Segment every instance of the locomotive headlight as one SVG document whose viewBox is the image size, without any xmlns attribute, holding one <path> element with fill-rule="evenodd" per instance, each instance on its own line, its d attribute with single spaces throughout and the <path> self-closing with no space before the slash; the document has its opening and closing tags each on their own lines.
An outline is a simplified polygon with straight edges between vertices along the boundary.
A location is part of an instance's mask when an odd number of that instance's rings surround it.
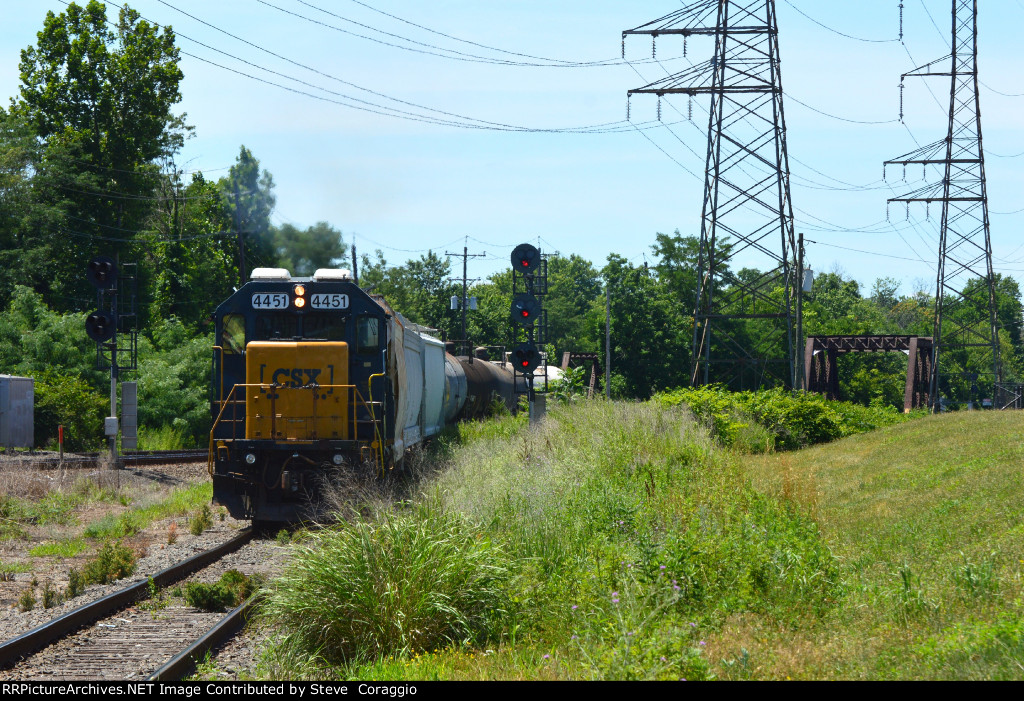
<svg viewBox="0 0 1024 701">
<path fill-rule="evenodd" d="M 244 459 L 247 464 L 251 465 L 255 464 L 256 460 L 256 456 L 252 453 L 246 454 Z"/>
<path fill-rule="evenodd" d="M 306 303 L 305 297 L 296 297 L 294 301 L 295 308 L 303 308 Z"/>
<path fill-rule="evenodd" d="M 332 461 L 336 466 L 340 466 L 343 462 L 344 458 L 341 454 L 336 454 L 332 456 Z"/>
<path fill-rule="evenodd" d="M 296 296 L 301 297 L 305 296 L 305 289 L 304 285 L 299 284 L 294 286 L 294 292 Z"/>
</svg>

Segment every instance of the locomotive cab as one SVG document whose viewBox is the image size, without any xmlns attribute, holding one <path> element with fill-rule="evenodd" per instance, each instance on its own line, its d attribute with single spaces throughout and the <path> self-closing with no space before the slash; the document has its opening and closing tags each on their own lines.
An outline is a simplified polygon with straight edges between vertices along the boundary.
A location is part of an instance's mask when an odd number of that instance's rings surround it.
<svg viewBox="0 0 1024 701">
<path fill-rule="evenodd" d="M 308 517 L 323 480 L 340 468 L 381 471 L 391 459 L 388 448 L 394 441 L 394 392 L 386 376 L 388 357 L 388 312 L 359 288 L 345 270 L 319 270 L 310 278 L 293 278 L 286 269 L 254 269 L 251 279 L 216 309 L 211 403 L 212 425 L 209 464 L 216 502 L 227 507 L 232 516 L 257 521 L 293 522 Z"/>
</svg>

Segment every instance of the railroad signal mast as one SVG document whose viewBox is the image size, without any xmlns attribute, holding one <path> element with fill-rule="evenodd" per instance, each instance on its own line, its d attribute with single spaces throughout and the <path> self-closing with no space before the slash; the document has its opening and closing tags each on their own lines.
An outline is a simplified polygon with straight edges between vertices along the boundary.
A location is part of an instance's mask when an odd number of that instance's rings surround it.
<svg viewBox="0 0 1024 701">
<path fill-rule="evenodd" d="M 137 370 L 137 329 L 135 264 L 119 264 L 109 256 L 97 256 L 90 261 L 86 270 L 86 278 L 97 290 L 97 309 L 86 317 L 86 333 L 97 345 L 97 368 L 110 370 L 110 415 L 105 418 L 104 427 L 114 465 L 118 465 L 117 438 L 119 430 L 117 408 L 117 384 L 120 373 Z M 126 448 L 134 448 L 137 437 L 135 383 L 124 383 L 130 386 L 124 394 L 122 442 Z"/>
<path fill-rule="evenodd" d="M 530 419 L 531 423 L 539 419 L 535 406 L 536 396 L 534 384 L 535 372 L 543 360 L 539 346 L 546 342 L 546 312 L 543 308 L 540 298 L 547 293 L 547 263 L 539 249 L 525 242 L 516 247 L 510 255 L 513 273 L 513 297 L 511 305 L 511 316 L 513 331 L 513 348 L 510 358 L 514 373 L 513 378 L 517 393 L 521 393 L 523 387 L 528 397 Z M 524 378 L 523 384 L 518 381 L 519 375 Z M 525 334 L 525 341 L 520 341 Z"/>
<path fill-rule="evenodd" d="M 699 0 L 662 18 L 623 33 L 623 53 L 627 35 L 650 35 L 654 50 L 659 35 L 714 37 L 714 56 L 676 74 L 627 93 L 657 95 L 659 102 L 665 95 L 710 96 L 705 181 L 698 262 L 699 284 L 694 320 L 692 381 L 694 385 L 721 382 L 739 390 L 770 384 L 799 388 L 802 377 L 794 298 L 800 294 L 790 186 L 775 0 Z M 728 270 L 730 263 L 743 266 L 742 273 Z"/>
<path fill-rule="evenodd" d="M 947 137 L 884 164 L 887 165 L 921 165 L 927 175 L 928 166 L 941 167 L 943 180 L 925 185 L 903 196 L 890 199 L 887 203 L 921 203 L 941 202 L 942 210 L 939 244 L 933 343 L 928 405 L 934 411 L 940 411 L 942 392 L 950 392 L 953 379 L 978 376 L 978 368 L 957 367 L 950 355 L 959 351 L 964 361 L 970 348 L 990 349 L 993 384 L 1001 382 L 1001 363 L 982 135 L 977 65 L 977 0 L 952 0 L 952 54 L 905 73 L 900 80 L 910 77 L 946 77 L 951 79 Z M 976 379 L 970 394 L 975 395 Z"/>
</svg>

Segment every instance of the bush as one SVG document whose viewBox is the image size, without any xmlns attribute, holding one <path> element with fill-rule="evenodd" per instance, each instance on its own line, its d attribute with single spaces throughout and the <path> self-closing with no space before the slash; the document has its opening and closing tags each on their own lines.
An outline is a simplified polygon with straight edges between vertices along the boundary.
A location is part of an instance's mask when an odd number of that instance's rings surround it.
<svg viewBox="0 0 1024 701">
<path fill-rule="evenodd" d="M 231 569 L 224 573 L 218 582 L 211 584 L 207 584 L 199 582 L 190 582 L 185 585 L 184 596 L 187 604 L 198 609 L 215 612 L 239 606 L 255 593 L 263 583 L 263 579 L 258 575 L 246 576 L 236 569 Z"/>
<path fill-rule="evenodd" d="M 375 659 L 380 656 L 419 652 L 465 642 L 480 644 L 496 637 L 514 608 L 506 589 L 512 577 L 508 558 L 499 547 L 459 515 L 420 508 L 381 512 L 373 522 L 346 523 L 312 537 L 312 545 L 300 548 L 264 604 L 264 612 L 290 634 L 290 638 L 309 654 L 320 652 L 334 662 Z"/>
<path fill-rule="evenodd" d="M 678 389 L 657 396 L 656 400 L 664 406 L 686 405 L 706 425 L 723 445 L 734 446 L 746 452 L 759 452 L 765 448 L 777 450 L 792 450 L 891 425 L 920 413 L 905 415 L 891 407 L 878 404 L 867 407 L 824 399 L 821 395 L 806 393 L 790 393 L 780 389 L 735 393 L 716 385 Z M 749 437 L 757 435 L 758 429 L 763 433 L 753 441 Z"/>
<path fill-rule="evenodd" d="M 207 529 L 213 526 L 212 514 L 209 505 L 204 504 L 200 510 L 190 519 L 189 526 L 190 533 L 195 536 L 201 535 Z"/>
<path fill-rule="evenodd" d="M 65 593 L 66 599 L 71 599 L 81 594 L 84 590 L 87 583 L 84 575 L 80 569 L 72 568 L 69 572 L 69 582 Z"/>
<path fill-rule="evenodd" d="M 100 447 L 104 442 L 103 419 L 109 411 L 109 398 L 99 395 L 81 378 L 48 372 L 35 379 L 35 399 L 34 428 L 36 445 L 41 447 L 55 446 L 58 439 L 58 425 L 64 425 L 65 449 L 74 452 Z"/>
<path fill-rule="evenodd" d="M 119 541 L 114 543 L 107 542 L 94 559 L 85 565 L 83 573 L 85 581 L 89 583 L 106 584 L 123 578 L 130 575 L 135 571 L 136 563 L 136 555 L 132 549 Z"/>
<path fill-rule="evenodd" d="M 37 601 L 33 589 L 30 587 L 24 590 L 18 601 L 19 609 L 22 612 L 27 612 L 33 610 Z"/>
</svg>

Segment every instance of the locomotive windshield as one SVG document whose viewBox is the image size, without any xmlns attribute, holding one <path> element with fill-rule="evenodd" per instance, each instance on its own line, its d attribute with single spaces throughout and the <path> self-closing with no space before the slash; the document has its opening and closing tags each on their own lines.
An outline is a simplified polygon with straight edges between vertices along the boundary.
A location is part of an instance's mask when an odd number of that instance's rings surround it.
<svg viewBox="0 0 1024 701">
<path fill-rule="evenodd" d="M 307 339 L 313 339 L 331 341 L 346 341 L 348 316 L 339 314 L 335 312 L 311 313 L 303 316 L 303 325 L 302 336 Z"/>
<path fill-rule="evenodd" d="M 380 347 L 379 334 L 379 319 L 375 317 L 365 316 L 360 316 L 357 320 L 356 347 L 356 353 L 365 353 L 377 351 Z"/>
<path fill-rule="evenodd" d="M 254 340 L 261 341 L 286 339 L 290 340 L 298 336 L 298 317 L 288 312 L 272 312 L 270 313 L 259 313 L 255 315 L 255 336 Z"/>
<path fill-rule="evenodd" d="M 221 345 L 225 354 L 237 354 L 242 353 L 245 347 L 245 319 L 243 315 L 239 314 L 226 314 L 223 319 L 223 328 L 221 341 Z"/>
</svg>

